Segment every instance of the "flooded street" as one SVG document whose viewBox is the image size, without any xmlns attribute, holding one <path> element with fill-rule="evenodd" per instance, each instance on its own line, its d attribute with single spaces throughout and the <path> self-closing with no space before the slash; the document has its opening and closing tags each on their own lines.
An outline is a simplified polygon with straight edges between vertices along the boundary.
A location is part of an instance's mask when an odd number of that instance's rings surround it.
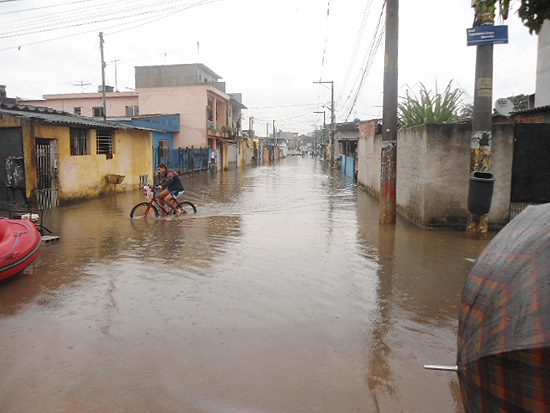
<svg viewBox="0 0 550 413">
<path fill-rule="evenodd" d="M 198 214 L 180 219 L 130 220 L 130 208 L 143 199 L 137 191 L 61 208 L 47 214 L 45 223 L 62 240 L 44 246 L 40 257 L 20 276 L 0 286 L 0 412 L 309 412 L 462 412 L 457 374 L 423 370 L 423 364 L 455 365 L 459 306 L 464 280 L 473 263 L 466 259 L 477 257 L 489 241 L 468 240 L 463 233 L 422 231 L 398 216 L 397 226 L 378 225 L 378 201 L 336 173 L 330 174 L 317 158 L 287 158 L 276 165 L 184 178 L 188 199 L 197 204 Z"/>
</svg>

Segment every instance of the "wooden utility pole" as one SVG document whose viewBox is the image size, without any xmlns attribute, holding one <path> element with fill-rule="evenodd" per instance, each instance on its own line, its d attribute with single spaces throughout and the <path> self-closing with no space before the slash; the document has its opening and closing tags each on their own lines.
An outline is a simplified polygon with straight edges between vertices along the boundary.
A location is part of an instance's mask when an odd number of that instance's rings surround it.
<svg viewBox="0 0 550 413">
<path fill-rule="evenodd" d="M 398 92 L 398 29 L 399 21 L 398 16 L 399 0 L 386 0 L 386 7 L 385 57 L 384 62 L 383 123 L 381 162 L 380 212 L 379 217 L 380 222 L 386 224 L 396 224 L 396 177 L 397 155 L 397 114 Z"/>
<path fill-rule="evenodd" d="M 470 145 L 470 174 L 474 172 L 488 172 L 491 166 L 490 162 L 492 147 L 492 118 L 493 62 L 493 44 L 477 45 L 474 94 L 474 102 L 472 122 L 472 133 Z M 481 215 L 474 212 L 469 212 L 469 219 L 467 229 L 467 236 L 473 238 L 486 238 L 489 231 L 488 213 Z M 484 0 L 476 0 L 473 4 L 476 10 L 475 26 L 493 26 L 495 15 L 495 6 Z"/>
<path fill-rule="evenodd" d="M 102 85 L 103 107 L 103 117 L 105 122 L 107 117 L 106 108 L 106 96 L 105 75 L 105 69 L 106 65 L 104 61 L 104 53 L 103 46 L 104 42 L 103 38 L 103 34 L 101 31 L 99 34 L 100 44 L 101 58 L 102 80 Z"/>
</svg>

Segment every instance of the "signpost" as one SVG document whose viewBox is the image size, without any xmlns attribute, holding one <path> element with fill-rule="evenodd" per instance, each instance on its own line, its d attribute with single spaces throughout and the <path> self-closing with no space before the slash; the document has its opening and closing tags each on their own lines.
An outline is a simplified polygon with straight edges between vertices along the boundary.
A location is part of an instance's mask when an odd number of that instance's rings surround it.
<svg viewBox="0 0 550 413">
<path fill-rule="evenodd" d="M 467 46 L 478 46 L 498 44 L 508 44 L 508 26 L 494 26 L 488 25 L 486 26 L 479 26 L 467 29 Z"/>
</svg>

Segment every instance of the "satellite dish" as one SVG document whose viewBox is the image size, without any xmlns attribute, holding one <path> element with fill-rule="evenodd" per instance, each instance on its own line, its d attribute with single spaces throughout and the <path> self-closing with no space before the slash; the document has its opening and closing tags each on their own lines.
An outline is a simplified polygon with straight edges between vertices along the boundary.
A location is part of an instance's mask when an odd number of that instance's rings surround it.
<svg viewBox="0 0 550 413">
<path fill-rule="evenodd" d="M 511 112 L 515 111 L 514 110 L 514 105 L 512 101 L 510 99 L 506 98 L 501 98 L 496 101 L 495 105 L 495 109 L 497 113 L 503 116 L 509 116 Z"/>
</svg>

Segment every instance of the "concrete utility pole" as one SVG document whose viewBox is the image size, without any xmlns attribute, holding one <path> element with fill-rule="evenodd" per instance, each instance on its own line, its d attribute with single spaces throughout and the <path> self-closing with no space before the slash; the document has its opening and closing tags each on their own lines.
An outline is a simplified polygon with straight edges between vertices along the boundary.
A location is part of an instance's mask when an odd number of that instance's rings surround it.
<svg viewBox="0 0 550 413">
<path fill-rule="evenodd" d="M 472 132 L 470 147 L 470 173 L 479 171 L 486 172 L 490 170 L 490 160 L 492 148 L 492 100 L 493 78 L 493 44 L 477 46 L 475 77 L 474 105 L 473 109 Z M 470 212 L 467 230 L 467 236 L 473 238 L 485 238 L 489 230 L 488 214 L 480 215 L 476 213 Z M 481 26 L 493 26 L 495 16 L 495 7 L 484 0 L 476 0 L 473 4 L 476 9 L 476 17 L 474 25 Z"/>
<path fill-rule="evenodd" d="M 396 224 L 396 177 L 397 155 L 397 114 L 398 92 L 398 29 L 399 21 L 398 16 L 399 0 L 386 0 L 386 7 L 385 57 L 384 63 L 383 124 L 381 162 L 381 186 L 379 222 L 386 224 Z"/>
<path fill-rule="evenodd" d="M 105 69 L 106 65 L 104 61 L 104 55 L 103 46 L 104 42 L 103 38 L 103 34 L 101 31 L 99 34 L 100 44 L 101 58 L 102 80 L 102 85 L 103 107 L 103 117 L 105 122 L 107 117 L 106 108 L 106 98 L 105 73 Z"/>
<path fill-rule="evenodd" d="M 323 114 L 323 129 L 322 138 L 323 144 L 326 138 L 326 115 L 325 111 L 316 111 L 315 114 Z"/>
<path fill-rule="evenodd" d="M 335 116 L 334 95 L 334 81 L 318 81 L 312 83 L 317 84 L 331 84 L 331 120 L 330 139 L 329 143 L 330 151 L 330 165 L 334 167 L 334 145 L 335 123 Z"/>
</svg>

